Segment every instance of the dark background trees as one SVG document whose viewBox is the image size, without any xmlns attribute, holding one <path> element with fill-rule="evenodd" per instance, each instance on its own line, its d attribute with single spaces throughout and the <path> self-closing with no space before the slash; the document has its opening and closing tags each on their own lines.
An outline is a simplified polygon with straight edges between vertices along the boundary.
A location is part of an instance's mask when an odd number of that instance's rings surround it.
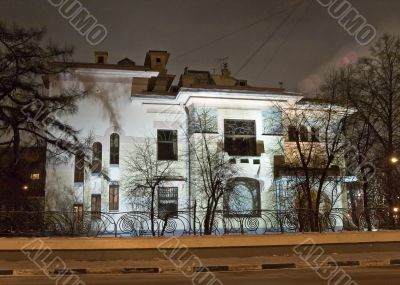
<svg viewBox="0 0 400 285">
<path fill-rule="evenodd" d="M 60 116 L 77 112 L 77 103 L 86 93 L 82 91 L 69 89 L 50 96 L 48 90 L 49 78 L 64 73 L 69 65 L 63 64 L 68 62 L 73 51 L 70 47 L 60 48 L 50 43 L 44 45 L 43 40 L 45 29 L 25 29 L 0 23 L 0 178 L 7 181 L 0 191 L 0 198 L 1 202 L 7 202 L 4 196 L 10 191 L 22 191 L 21 186 L 26 182 L 19 172 L 19 165 L 26 163 L 20 153 L 28 149 L 34 155 L 40 154 L 38 161 L 46 160 L 46 151 L 48 158 L 61 159 L 73 155 L 78 151 L 86 148 L 84 143 L 79 137 L 79 132 L 60 118 Z M 12 208 L 18 208 L 15 200 Z M 61 62 L 61 65 L 55 65 L 54 62 Z"/>
</svg>

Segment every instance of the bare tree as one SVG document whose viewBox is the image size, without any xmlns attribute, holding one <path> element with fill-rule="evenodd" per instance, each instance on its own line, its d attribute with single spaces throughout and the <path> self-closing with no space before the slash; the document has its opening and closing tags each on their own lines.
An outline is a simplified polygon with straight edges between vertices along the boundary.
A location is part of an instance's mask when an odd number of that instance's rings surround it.
<svg viewBox="0 0 400 285">
<path fill-rule="evenodd" d="M 388 205 L 391 209 L 399 200 L 397 198 L 400 194 L 397 181 L 399 176 L 397 167 L 391 163 L 390 158 L 399 153 L 400 149 L 400 50 L 400 37 L 385 35 L 372 47 L 370 56 L 362 58 L 353 68 L 352 73 L 348 76 L 349 80 L 353 80 L 353 85 L 357 87 L 346 94 L 348 99 L 357 109 L 359 115 L 367 125 L 376 141 L 376 158 L 380 158 L 374 160 L 380 166 L 385 178 L 385 197 Z"/>
<path fill-rule="evenodd" d="M 282 113 L 285 128 L 286 138 L 281 144 L 284 155 L 284 162 L 280 169 L 283 175 L 293 177 L 293 182 L 288 191 L 292 192 L 289 196 L 291 207 L 297 208 L 301 230 L 321 231 L 322 222 L 320 212 L 324 212 L 325 218 L 329 218 L 329 213 L 340 195 L 337 189 L 341 176 L 340 169 L 344 167 L 342 159 L 344 144 L 343 130 L 349 110 L 333 102 L 314 99 L 306 99 L 294 105 L 279 107 Z"/>
<path fill-rule="evenodd" d="M 135 149 L 125 158 L 126 170 L 124 174 L 123 173 L 124 188 L 127 194 L 128 198 L 132 200 L 132 203 L 137 205 L 136 200 L 140 205 L 145 206 L 143 210 L 148 211 L 150 215 L 151 231 L 152 235 L 156 236 L 155 220 L 156 190 L 166 182 L 170 181 L 173 176 L 174 178 L 173 160 L 162 160 L 158 159 L 157 154 L 156 144 L 154 139 L 147 138 L 143 143 L 139 143 L 135 145 Z M 168 218 L 168 213 L 161 213 L 165 214 L 164 219 L 165 219 L 164 224 Z M 164 234 L 162 230 L 161 235 Z"/>
<path fill-rule="evenodd" d="M 228 154 L 223 150 L 223 137 L 218 134 L 216 118 L 213 118 L 213 114 L 208 110 L 204 109 L 197 112 L 193 115 L 191 125 L 191 136 L 189 142 L 191 161 L 191 184 L 194 190 L 194 193 L 199 201 L 200 209 L 205 210 L 204 221 L 204 234 L 209 235 L 211 234 L 215 225 L 215 216 L 218 209 L 221 205 L 221 199 L 228 190 L 229 186 L 229 180 L 233 178 L 237 173 L 237 169 L 234 164 L 230 163 Z"/>
<path fill-rule="evenodd" d="M 359 179 L 362 187 L 365 215 L 367 219 L 368 228 L 371 229 L 368 209 L 377 205 L 382 205 L 381 199 L 390 209 L 400 203 L 400 193 L 398 180 L 399 176 L 399 167 L 391 162 L 391 157 L 399 155 L 400 147 L 400 46 L 400 40 L 398 36 L 384 35 L 371 49 L 370 55 L 362 58 L 357 63 L 336 71 L 332 71 L 323 84 L 322 88 L 324 92 L 333 93 L 344 102 L 352 106 L 357 111 L 348 122 L 346 130 L 346 136 L 352 147 L 356 149 L 357 155 L 353 156 L 351 160 L 347 159 L 350 164 L 357 165 L 361 172 Z M 370 179 L 370 167 L 364 167 L 369 163 L 373 164 L 377 175 Z M 393 224 L 393 212 L 389 215 Z"/>
</svg>

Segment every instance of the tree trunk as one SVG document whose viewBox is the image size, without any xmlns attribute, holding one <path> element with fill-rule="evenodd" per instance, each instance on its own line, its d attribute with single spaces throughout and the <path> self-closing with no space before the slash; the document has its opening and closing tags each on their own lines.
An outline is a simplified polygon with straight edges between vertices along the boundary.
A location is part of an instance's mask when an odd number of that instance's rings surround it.
<svg viewBox="0 0 400 285">
<path fill-rule="evenodd" d="M 154 218 L 154 207 L 155 193 L 155 189 L 152 189 L 151 196 L 150 214 L 151 230 L 152 235 L 155 236 Z"/>
</svg>

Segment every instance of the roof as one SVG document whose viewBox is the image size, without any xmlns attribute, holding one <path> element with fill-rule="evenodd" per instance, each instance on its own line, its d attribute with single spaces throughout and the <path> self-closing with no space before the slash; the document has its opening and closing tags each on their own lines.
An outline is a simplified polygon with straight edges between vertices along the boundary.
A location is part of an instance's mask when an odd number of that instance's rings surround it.
<svg viewBox="0 0 400 285">
<path fill-rule="evenodd" d="M 98 69 L 118 70 L 139 71 L 155 71 L 150 68 L 144 66 L 134 65 L 109 64 L 90 63 L 72 62 L 54 62 L 53 65 L 68 68 L 73 68 L 77 69 L 77 68 Z"/>
</svg>

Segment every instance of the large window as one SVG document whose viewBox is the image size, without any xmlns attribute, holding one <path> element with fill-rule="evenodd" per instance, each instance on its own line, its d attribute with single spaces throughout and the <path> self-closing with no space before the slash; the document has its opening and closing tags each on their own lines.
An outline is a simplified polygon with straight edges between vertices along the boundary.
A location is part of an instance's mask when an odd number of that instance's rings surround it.
<svg viewBox="0 0 400 285">
<path fill-rule="evenodd" d="M 236 156 L 256 156 L 257 154 L 256 129 L 255 125 L 255 121 L 249 120 L 224 120 L 225 138 L 225 150 L 229 155 Z"/>
<path fill-rule="evenodd" d="M 74 178 L 74 182 L 77 183 L 83 183 L 84 181 L 84 155 L 82 152 L 78 152 L 75 156 L 75 161 Z"/>
<path fill-rule="evenodd" d="M 109 210 L 112 211 L 118 211 L 119 209 L 119 185 L 115 184 L 109 186 Z"/>
<path fill-rule="evenodd" d="M 99 142 L 95 142 L 93 145 L 92 149 L 93 153 L 92 158 L 92 173 L 100 173 L 102 169 L 102 144 Z"/>
<path fill-rule="evenodd" d="M 177 160 L 178 156 L 177 135 L 177 131 L 175 130 L 158 130 L 157 133 L 157 152 L 158 160 Z"/>
<path fill-rule="evenodd" d="M 113 133 L 110 137 L 110 164 L 118 165 L 119 163 L 119 158 L 120 142 L 120 138 L 118 134 L 117 133 Z"/>
<path fill-rule="evenodd" d="M 259 181 L 255 179 L 242 177 L 238 177 L 228 181 L 228 188 L 224 196 L 224 216 L 260 216 L 261 205 L 260 198 L 260 186 Z"/>
<path fill-rule="evenodd" d="M 158 190 L 158 214 L 159 218 L 163 219 L 167 218 L 176 217 L 178 213 L 178 188 L 176 187 L 159 187 Z"/>
</svg>

